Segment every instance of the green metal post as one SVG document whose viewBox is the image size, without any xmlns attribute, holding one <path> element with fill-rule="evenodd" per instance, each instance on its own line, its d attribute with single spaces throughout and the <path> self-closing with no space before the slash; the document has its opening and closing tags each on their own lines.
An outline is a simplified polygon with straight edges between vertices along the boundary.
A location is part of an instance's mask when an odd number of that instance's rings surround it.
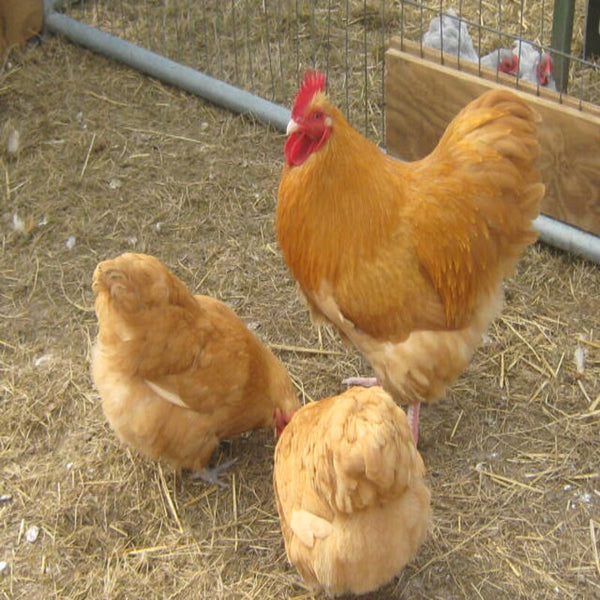
<svg viewBox="0 0 600 600">
<path fill-rule="evenodd" d="M 555 0 L 554 5 L 552 35 L 551 44 L 552 48 L 566 54 L 570 54 L 574 18 L 575 0 Z M 552 58 L 553 58 L 554 68 L 553 74 L 556 81 L 557 89 L 563 92 L 567 91 L 569 71 L 569 57 L 553 53 Z"/>
</svg>

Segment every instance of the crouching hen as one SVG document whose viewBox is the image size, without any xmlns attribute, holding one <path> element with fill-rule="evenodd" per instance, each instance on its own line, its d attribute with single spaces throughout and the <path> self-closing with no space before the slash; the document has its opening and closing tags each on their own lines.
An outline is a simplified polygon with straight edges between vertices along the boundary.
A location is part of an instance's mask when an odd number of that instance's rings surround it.
<svg viewBox="0 0 600 600">
<path fill-rule="evenodd" d="M 393 578 L 416 553 L 427 534 L 430 517 L 430 492 L 424 480 L 425 466 L 415 446 L 406 416 L 381 387 L 369 388 L 353 387 L 340 395 L 306 405 L 296 413 L 280 437 L 275 451 L 274 488 L 287 556 L 308 584 L 331 595 L 349 593 L 361 594 L 378 588 Z"/>
<path fill-rule="evenodd" d="M 98 338 L 92 352 L 92 377 L 101 397 L 105 417 L 121 439 L 151 458 L 164 457 L 176 466 L 199 471 L 204 469 L 219 441 L 252 429 L 274 425 L 281 430 L 299 405 L 292 383 L 284 367 L 268 348 L 252 334 L 230 308 L 217 300 L 203 295 L 194 296 L 183 283 L 155 257 L 141 254 L 124 254 L 115 259 L 102 262 L 96 267 L 93 278 L 93 289 L 96 294 L 95 307 L 99 325 Z"/>
<path fill-rule="evenodd" d="M 419 402 L 437 400 L 467 366 L 489 323 L 499 312 L 503 300 L 502 279 L 512 273 L 522 250 L 538 238 L 531 221 L 538 215 L 544 188 L 534 164 L 539 151 L 536 129 L 537 115 L 519 95 L 500 89 L 489 91 L 466 106 L 450 123 L 434 151 L 423 159 L 411 163 L 395 160 L 354 130 L 326 97 L 324 74 L 308 71 L 295 100 L 285 148 L 285 161 L 278 193 L 276 229 L 283 256 L 308 303 L 313 317 L 330 323 L 365 356 L 374 369 L 377 379 L 396 401 L 411 405 L 409 412 L 416 437 Z"/>
</svg>

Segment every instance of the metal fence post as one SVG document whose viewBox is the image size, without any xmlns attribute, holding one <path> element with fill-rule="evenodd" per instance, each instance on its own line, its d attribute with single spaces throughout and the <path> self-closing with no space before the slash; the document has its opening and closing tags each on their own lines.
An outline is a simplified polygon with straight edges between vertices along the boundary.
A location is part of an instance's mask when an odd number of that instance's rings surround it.
<svg viewBox="0 0 600 600">
<path fill-rule="evenodd" d="M 554 4 L 551 43 L 552 49 L 560 51 L 560 54 L 553 52 L 554 76 L 559 91 L 566 92 L 567 90 L 569 73 L 569 59 L 567 55 L 570 54 L 574 18 L 575 0 L 555 0 Z"/>
</svg>

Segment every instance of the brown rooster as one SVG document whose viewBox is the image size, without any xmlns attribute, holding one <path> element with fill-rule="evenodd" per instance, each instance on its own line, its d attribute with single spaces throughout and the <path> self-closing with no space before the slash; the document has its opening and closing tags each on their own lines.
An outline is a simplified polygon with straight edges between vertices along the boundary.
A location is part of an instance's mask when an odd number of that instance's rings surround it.
<svg viewBox="0 0 600 600">
<path fill-rule="evenodd" d="M 491 320 L 499 313 L 503 300 L 502 279 L 511 274 L 522 251 L 538 237 L 531 224 L 538 213 L 544 188 L 534 164 L 539 151 L 536 129 L 537 115 L 519 95 L 500 89 L 491 90 L 466 106 L 449 125 L 434 151 L 422 160 L 403 163 L 387 155 L 353 129 L 325 95 L 325 76 L 318 72 L 307 72 L 296 98 L 288 128 L 284 165 L 279 188 L 276 221 L 277 236 L 286 262 L 309 305 L 313 317 L 333 324 L 343 337 L 356 346 L 372 366 L 379 382 L 398 402 L 411 405 L 408 412 L 416 439 L 419 403 L 440 399 L 448 386 L 464 371 Z"/>
</svg>

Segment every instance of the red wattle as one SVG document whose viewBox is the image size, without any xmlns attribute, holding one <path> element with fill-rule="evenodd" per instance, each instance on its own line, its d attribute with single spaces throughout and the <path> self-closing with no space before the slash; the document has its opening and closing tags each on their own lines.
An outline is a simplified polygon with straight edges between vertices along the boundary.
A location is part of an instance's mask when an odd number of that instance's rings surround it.
<svg viewBox="0 0 600 600">
<path fill-rule="evenodd" d="M 291 134 L 288 138 L 285 145 L 284 152 L 288 166 L 299 166 L 304 163 L 311 153 L 319 149 L 327 139 L 331 131 L 331 128 L 326 128 L 320 138 L 317 141 L 301 131 L 297 131 Z"/>
</svg>

